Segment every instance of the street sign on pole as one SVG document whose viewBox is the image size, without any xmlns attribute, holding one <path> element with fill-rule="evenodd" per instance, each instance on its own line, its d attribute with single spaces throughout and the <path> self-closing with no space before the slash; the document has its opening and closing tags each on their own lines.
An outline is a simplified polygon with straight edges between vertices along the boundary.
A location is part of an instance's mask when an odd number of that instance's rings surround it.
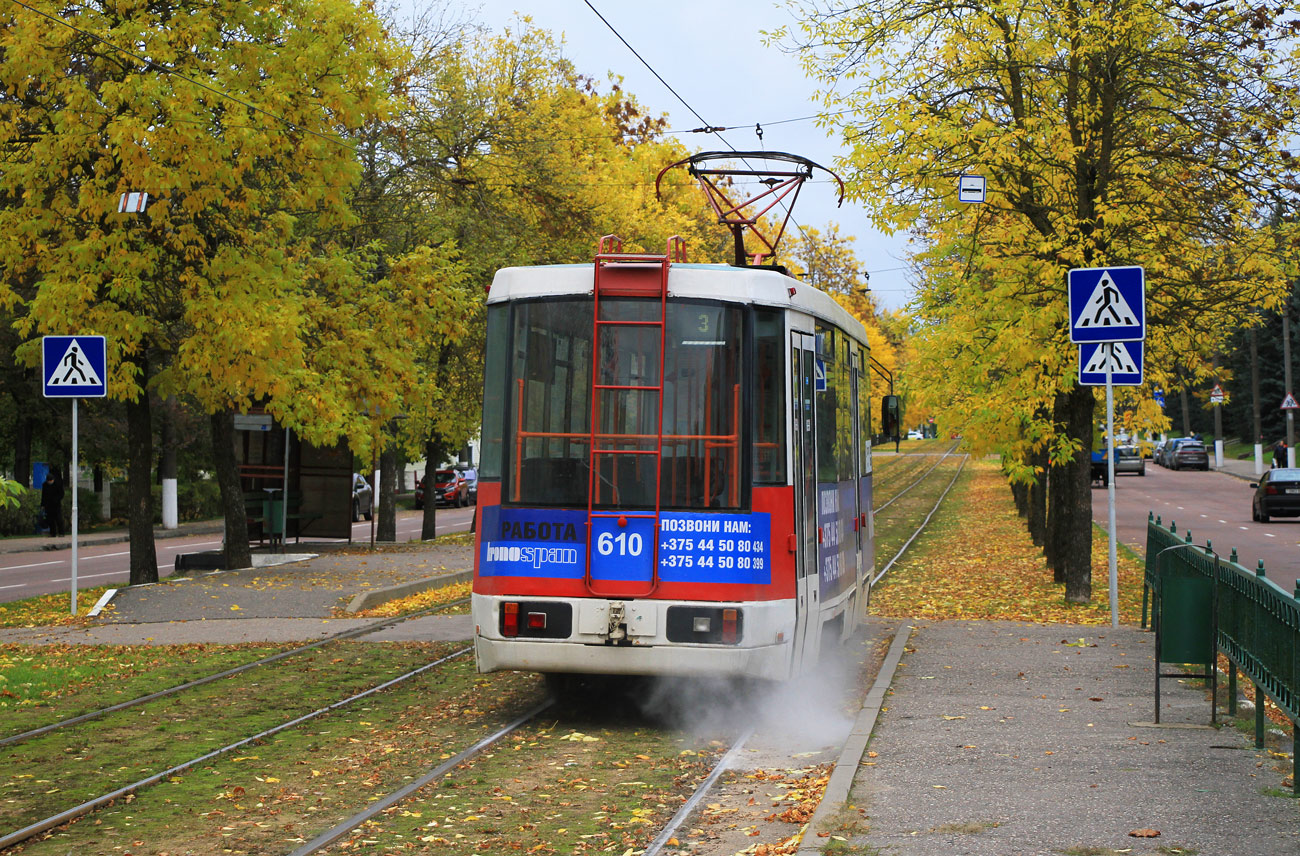
<svg viewBox="0 0 1300 856">
<path fill-rule="evenodd" d="M 1220 385 L 1216 382 L 1210 394 L 1209 403 L 1213 406 L 1218 406 L 1223 405 L 1226 401 L 1226 396 Z"/>
<path fill-rule="evenodd" d="M 43 371 L 43 392 L 45 397 L 106 397 L 106 358 L 104 337 L 96 335 L 75 336 L 44 336 L 42 342 Z"/>
<path fill-rule="evenodd" d="M 984 203 L 986 194 L 986 180 L 983 175 L 964 174 L 959 176 L 958 191 L 958 201 L 965 203 Z"/>
<path fill-rule="evenodd" d="M 1071 342 L 1080 343 L 1142 341 L 1145 337 L 1145 300 L 1144 269 L 1140 266 L 1105 268 L 1073 269 L 1068 272 L 1068 298 Z"/>
<path fill-rule="evenodd" d="M 78 426 L 78 398 L 83 397 L 105 397 L 107 393 L 107 375 L 105 341 L 103 336 L 93 335 L 76 336 L 44 336 L 42 342 L 42 370 L 44 397 L 68 397 L 72 398 L 71 419 L 71 475 L 70 612 L 74 617 L 77 613 L 79 510 L 78 498 L 79 470 Z"/>
<path fill-rule="evenodd" d="M 1111 384 L 1115 386 L 1141 386 L 1143 382 L 1143 342 L 1092 343 L 1079 345 L 1079 384 L 1086 386 L 1105 386 L 1109 371 Z"/>
</svg>

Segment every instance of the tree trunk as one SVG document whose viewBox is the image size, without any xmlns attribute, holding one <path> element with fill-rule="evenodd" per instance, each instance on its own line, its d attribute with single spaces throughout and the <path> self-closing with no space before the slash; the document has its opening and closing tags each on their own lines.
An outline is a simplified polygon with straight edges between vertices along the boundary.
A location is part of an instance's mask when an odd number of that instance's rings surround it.
<svg viewBox="0 0 1300 856">
<path fill-rule="evenodd" d="M 1185 386 L 1180 392 L 1183 432 L 1182 437 L 1192 437 L 1192 430 L 1190 420 L 1190 412 L 1189 395 Z"/>
<path fill-rule="evenodd" d="M 1041 548 L 1045 546 L 1047 535 L 1047 477 L 1048 455 L 1046 445 L 1032 453 L 1030 460 L 1038 471 L 1035 481 L 1029 487 L 1029 512 L 1027 522 L 1031 539 L 1034 545 Z"/>
<path fill-rule="evenodd" d="M 376 540 L 382 542 L 396 542 L 396 517 L 395 490 L 398 468 L 397 452 L 391 448 L 387 448 L 379 455 L 380 479 L 380 494 L 378 498 L 378 524 L 376 528 Z"/>
<path fill-rule="evenodd" d="M 1091 387 L 1077 386 L 1067 395 L 1067 430 L 1070 436 L 1083 444 L 1068 467 L 1064 486 L 1066 493 L 1061 506 L 1067 518 L 1063 521 L 1058 561 L 1065 584 L 1065 600 L 1071 603 L 1087 603 L 1091 601 L 1092 528 L 1091 465 L 1091 447 L 1095 399 Z"/>
<path fill-rule="evenodd" d="M 149 394 L 142 391 L 137 399 L 126 403 L 128 442 L 128 522 L 130 565 L 129 581 L 132 585 L 158 582 L 157 558 L 154 539 L 154 517 L 152 503 L 152 431 Z M 147 370 L 141 373 L 142 382 L 148 378 Z"/>
<path fill-rule="evenodd" d="M 433 540 L 436 536 L 436 503 L 433 498 L 432 492 L 438 461 L 438 445 L 435 440 L 431 439 L 426 442 L 425 454 L 426 464 L 424 476 L 424 501 L 421 534 L 421 540 Z"/>
<path fill-rule="evenodd" d="M 29 415 L 20 411 L 16 420 L 14 447 L 14 475 L 17 482 L 24 487 L 41 487 L 31 484 L 32 472 L 31 448 L 32 434 L 32 421 Z"/>
<path fill-rule="evenodd" d="M 210 415 L 210 425 L 213 448 L 214 467 L 219 487 L 225 524 L 224 565 L 226 569 L 239 569 L 252 567 L 246 512 L 235 450 L 235 436 L 233 412 L 221 411 Z"/>
<path fill-rule="evenodd" d="M 1045 476 L 1047 487 L 1047 513 L 1044 550 L 1048 567 L 1052 569 L 1054 582 L 1064 583 L 1064 573 L 1061 558 L 1064 548 L 1064 530 L 1067 525 L 1066 499 L 1069 494 L 1067 488 L 1068 474 L 1061 464 L 1051 462 L 1049 453 L 1049 463 Z M 1054 425 L 1060 430 L 1066 420 L 1066 395 L 1058 392 L 1054 401 L 1052 416 Z"/>
</svg>

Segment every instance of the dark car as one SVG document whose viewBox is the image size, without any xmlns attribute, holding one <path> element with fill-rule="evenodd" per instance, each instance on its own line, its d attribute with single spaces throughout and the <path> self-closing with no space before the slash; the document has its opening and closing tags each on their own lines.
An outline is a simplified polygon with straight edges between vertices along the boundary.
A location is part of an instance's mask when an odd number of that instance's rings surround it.
<svg viewBox="0 0 1300 856">
<path fill-rule="evenodd" d="M 353 473 L 351 521 L 358 522 L 363 515 L 367 521 L 373 518 L 373 491 L 369 482 L 358 473 Z"/>
<path fill-rule="evenodd" d="M 1252 519 L 1259 522 L 1268 522 L 1271 517 L 1293 517 L 1300 516 L 1300 468 L 1278 468 L 1267 471 L 1258 483 L 1252 483 L 1252 487 L 1256 488 L 1252 501 Z"/>
<path fill-rule="evenodd" d="M 465 506 L 469 504 L 469 484 L 460 471 L 453 469 L 440 469 L 435 472 L 432 494 L 436 505 Z M 422 509 L 425 501 L 425 480 L 421 479 L 417 484 L 415 495 L 415 509 Z"/>
<path fill-rule="evenodd" d="M 461 467 L 459 471 L 467 486 L 469 504 L 477 505 L 478 474 L 476 469 L 471 467 Z"/>
<path fill-rule="evenodd" d="M 1169 455 L 1171 468 L 1175 470 L 1192 469 L 1209 470 L 1209 459 L 1207 450 L 1203 443 L 1198 440 L 1179 440 Z"/>
</svg>

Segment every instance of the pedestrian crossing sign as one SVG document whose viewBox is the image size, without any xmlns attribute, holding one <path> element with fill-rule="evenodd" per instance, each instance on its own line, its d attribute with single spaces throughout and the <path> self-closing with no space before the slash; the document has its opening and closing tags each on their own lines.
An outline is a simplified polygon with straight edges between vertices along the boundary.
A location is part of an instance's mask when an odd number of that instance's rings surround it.
<svg viewBox="0 0 1300 856">
<path fill-rule="evenodd" d="M 95 335 L 74 336 L 44 336 L 42 342 L 42 365 L 43 391 L 45 397 L 106 397 L 106 357 L 104 336 Z"/>
<path fill-rule="evenodd" d="M 1068 272 L 1068 296 L 1071 342 L 1079 343 L 1142 341 L 1145 337 L 1145 300 L 1144 269 L 1140 266 L 1074 269 Z"/>
<path fill-rule="evenodd" d="M 1080 386 L 1101 386 L 1106 384 L 1106 374 L 1109 367 L 1112 386 L 1140 386 L 1143 382 L 1143 342 L 1117 342 L 1113 343 L 1088 343 L 1080 345 Z"/>
</svg>

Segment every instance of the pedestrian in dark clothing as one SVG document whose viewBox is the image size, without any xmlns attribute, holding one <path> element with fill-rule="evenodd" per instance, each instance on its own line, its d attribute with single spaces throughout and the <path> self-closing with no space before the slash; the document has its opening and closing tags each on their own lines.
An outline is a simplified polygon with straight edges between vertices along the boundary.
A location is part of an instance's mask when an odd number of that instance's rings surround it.
<svg viewBox="0 0 1300 856">
<path fill-rule="evenodd" d="M 54 470 L 50 470 L 41 490 L 41 504 L 51 536 L 55 537 L 63 535 L 62 516 L 62 506 L 64 494 L 64 488 L 61 481 L 57 476 Z"/>
<path fill-rule="evenodd" d="M 1273 453 L 1272 466 L 1275 468 L 1281 468 L 1287 466 L 1287 446 L 1285 440 L 1279 439 L 1273 448 Z"/>
</svg>

